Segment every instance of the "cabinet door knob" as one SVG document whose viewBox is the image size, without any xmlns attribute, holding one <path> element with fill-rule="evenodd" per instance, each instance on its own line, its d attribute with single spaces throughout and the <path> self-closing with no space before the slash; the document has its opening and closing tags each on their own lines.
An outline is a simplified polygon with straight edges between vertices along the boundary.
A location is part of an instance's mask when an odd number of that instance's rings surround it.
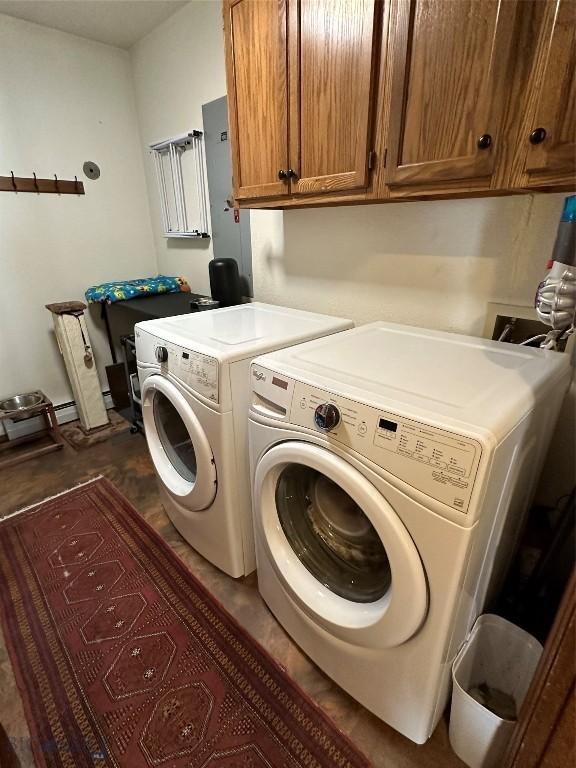
<svg viewBox="0 0 576 768">
<path fill-rule="evenodd" d="M 288 177 L 289 179 L 288 173 L 286 170 L 280 169 L 278 172 L 278 179 L 281 180 L 286 180 Z"/>
<path fill-rule="evenodd" d="M 529 140 L 531 144 L 536 145 L 541 143 L 545 140 L 547 133 L 545 129 L 541 127 L 535 129 L 530 133 Z"/>
<path fill-rule="evenodd" d="M 477 144 L 478 148 L 482 150 L 487 149 L 492 145 L 492 138 L 490 134 L 482 134 L 478 139 Z"/>
<path fill-rule="evenodd" d="M 286 173 L 288 178 L 297 178 L 298 174 L 292 169 L 288 169 Z"/>
</svg>

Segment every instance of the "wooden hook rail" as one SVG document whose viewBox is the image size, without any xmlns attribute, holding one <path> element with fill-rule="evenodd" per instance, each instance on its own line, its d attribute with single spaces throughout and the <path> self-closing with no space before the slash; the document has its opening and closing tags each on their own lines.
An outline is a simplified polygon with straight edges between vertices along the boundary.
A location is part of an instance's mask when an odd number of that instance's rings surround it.
<svg viewBox="0 0 576 768">
<path fill-rule="evenodd" d="M 32 193 L 72 194 L 81 195 L 85 194 L 83 182 L 78 180 L 76 176 L 73 180 L 62 180 L 57 178 L 56 173 L 53 179 L 37 178 L 35 172 L 32 177 L 16 177 L 12 172 L 10 176 L 0 176 L 0 191 Z"/>
</svg>

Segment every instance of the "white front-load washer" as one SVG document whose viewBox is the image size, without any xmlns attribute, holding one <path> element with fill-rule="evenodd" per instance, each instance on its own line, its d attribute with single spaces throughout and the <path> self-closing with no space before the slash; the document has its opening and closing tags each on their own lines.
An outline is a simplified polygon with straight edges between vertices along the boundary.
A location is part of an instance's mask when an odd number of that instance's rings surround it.
<svg viewBox="0 0 576 768">
<path fill-rule="evenodd" d="M 146 438 L 159 480 L 166 510 L 177 529 L 197 551 L 226 573 L 238 577 L 253 572 L 255 565 L 249 474 L 247 417 L 250 394 L 249 364 L 258 354 L 347 329 L 353 326 L 350 320 L 259 303 L 252 303 L 228 308 L 142 322 L 135 326 L 136 351 Z"/>
<path fill-rule="evenodd" d="M 447 702 L 452 661 L 506 566 L 536 482 L 570 375 L 568 359 L 559 353 L 378 322 L 257 358 L 253 363 L 249 432 L 259 590 L 271 610 L 304 651 L 330 676 L 363 705 L 415 742 L 423 743 L 431 734 Z"/>
</svg>

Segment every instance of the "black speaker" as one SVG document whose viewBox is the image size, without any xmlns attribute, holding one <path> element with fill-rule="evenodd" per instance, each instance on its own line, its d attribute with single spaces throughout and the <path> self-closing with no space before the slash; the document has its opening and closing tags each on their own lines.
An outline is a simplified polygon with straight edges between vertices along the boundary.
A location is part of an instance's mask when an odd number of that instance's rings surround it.
<svg viewBox="0 0 576 768">
<path fill-rule="evenodd" d="M 211 294 L 213 299 L 218 302 L 221 307 L 225 307 L 240 304 L 242 300 L 240 279 L 239 275 L 237 262 L 231 258 L 215 258 L 209 264 L 209 271 Z"/>
</svg>

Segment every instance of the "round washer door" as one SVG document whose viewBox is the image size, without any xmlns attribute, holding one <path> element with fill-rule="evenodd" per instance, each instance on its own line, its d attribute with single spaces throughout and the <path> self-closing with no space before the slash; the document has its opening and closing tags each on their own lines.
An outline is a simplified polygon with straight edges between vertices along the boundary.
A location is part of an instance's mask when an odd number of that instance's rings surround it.
<svg viewBox="0 0 576 768">
<path fill-rule="evenodd" d="M 254 493 L 257 532 L 263 547 L 286 591 L 304 612 L 334 635 L 358 645 L 377 648 L 399 645 L 414 635 L 424 620 L 428 604 L 427 582 L 422 562 L 412 538 L 390 504 L 364 476 L 349 463 L 322 447 L 300 441 L 288 441 L 277 445 L 264 454 L 256 468 Z"/>
<path fill-rule="evenodd" d="M 149 449 L 158 475 L 169 493 L 186 508 L 197 511 L 204 509 L 211 504 L 216 494 L 217 480 L 214 460 L 208 439 L 194 411 L 182 393 L 172 382 L 160 375 L 151 375 L 145 381 L 142 388 L 142 406 L 144 426 Z"/>
</svg>

